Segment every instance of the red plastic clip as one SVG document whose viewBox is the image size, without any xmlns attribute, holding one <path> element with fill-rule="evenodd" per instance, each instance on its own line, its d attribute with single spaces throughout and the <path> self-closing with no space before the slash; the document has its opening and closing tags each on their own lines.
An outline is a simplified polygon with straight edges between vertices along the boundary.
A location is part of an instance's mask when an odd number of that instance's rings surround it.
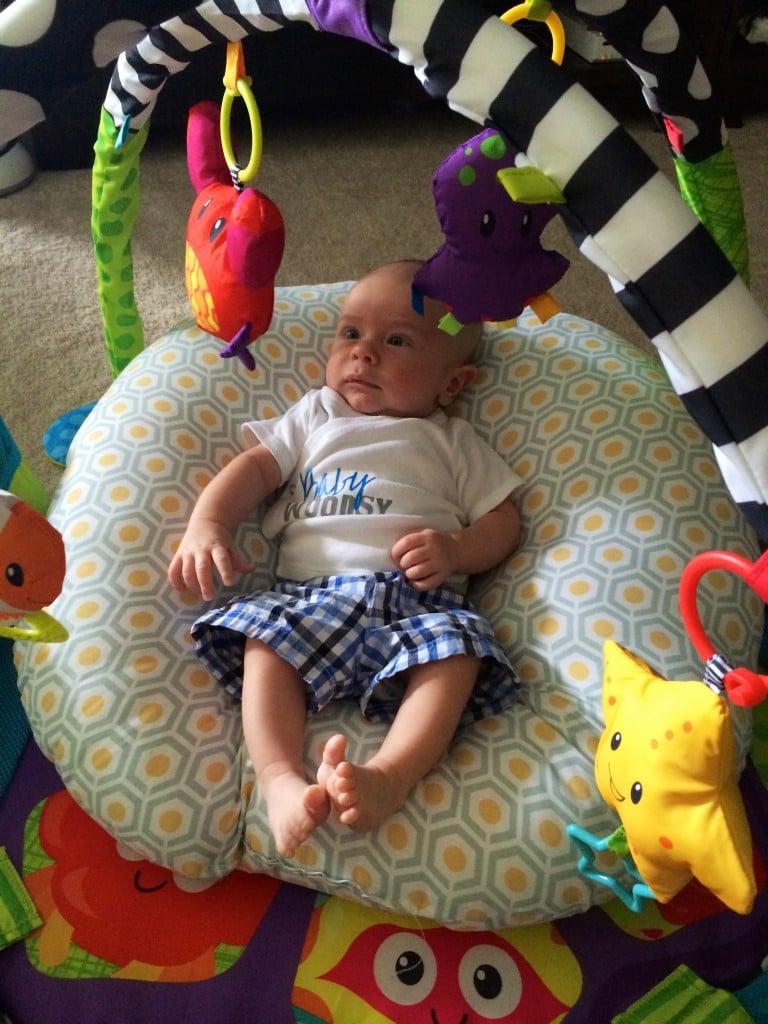
<svg viewBox="0 0 768 1024">
<path fill-rule="evenodd" d="M 696 599 L 697 588 L 700 580 L 708 571 L 718 569 L 730 571 L 741 577 L 760 597 L 764 602 L 768 604 L 768 550 L 754 563 L 744 557 L 724 551 L 709 551 L 696 556 L 690 561 L 682 573 L 680 585 L 680 604 L 683 621 L 692 643 L 703 660 L 707 662 L 716 652 L 707 635 L 699 617 Z M 759 674 L 743 667 L 734 669 L 726 674 L 723 680 L 729 697 L 734 704 L 751 707 L 760 703 L 768 694 L 768 676 Z"/>
</svg>

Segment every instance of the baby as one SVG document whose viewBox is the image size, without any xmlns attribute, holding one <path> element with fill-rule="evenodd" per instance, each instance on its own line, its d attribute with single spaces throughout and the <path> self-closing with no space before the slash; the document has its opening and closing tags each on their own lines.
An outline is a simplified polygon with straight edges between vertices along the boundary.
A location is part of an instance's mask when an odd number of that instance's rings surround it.
<svg viewBox="0 0 768 1024">
<path fill-rule="evenodd" d="M 466 422 L 443 411 L 477 374 L 471 359 L 480 337 L 480 325 L 466 325 L 455 338 L 438 329 L 442 306 L 427 298 L 423 317 L 412 309 L 411 285 L 420 262 L 402 261 L 377 268 L 355 284 L 346 298 L 327 361 L 324 387 L 308 393 L 281 418 L 245 424 L 245 447 L 202 492 L 169 567 L 170 584 L 214 598 L 214 573 L 231 586 L 236 574 L 254 569 L 235 548 L 232 531 L 264 500 L 279 491 L 262 524 L 265 536 L 280 536 L 278 580 L 270 591 L 252 593 L 202 615 L 192 628 L 200 658 L 241 703 L 245 739 L 278 853 L 287 858 L 333 810 L 342 823 L 356 830 L 371 830 L 402 806 L 412 789 L 443 756 L 460 722 L 498 713 L 515 701 L 518 681 L 488 622 L 470 608 L 464 595 L 469 576 L 495 567 L 520 544 L 520 520 L 512 497 L 522 481 Z M 344 697 L 358 700 L 367 718 L 392 723 L 379 749 L 364 765 L 346 760 L 347 738 L 336 733 L 326 742 L 316 779 L 308 782 L 302 762 L 306 716 Z"/>
</svg>

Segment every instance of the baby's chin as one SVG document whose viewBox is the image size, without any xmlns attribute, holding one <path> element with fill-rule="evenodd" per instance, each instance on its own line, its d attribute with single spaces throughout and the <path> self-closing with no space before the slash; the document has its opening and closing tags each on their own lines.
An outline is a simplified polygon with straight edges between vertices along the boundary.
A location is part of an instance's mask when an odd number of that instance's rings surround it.
<svg viewBox="0 0 768 1024">
<path fill-rule="evenodd" d="M 406 410 L 396 406 L 388 405 L 384 403 L 375 403 L 357 400 L 352 400 L 346 399 L 348 405 L 357 413 L 370 416 L 384 416 L 392 418 L 425 418 L 431 413 L 425 412 Z"/>
<path fill-rule="evenodd" d="M 339 390 L 339 394 L 354 411 L 367 415 L 379 415 L 396 414 L 390 412 L 380 391 L 355 385 L 345 385 Z"/>
<path fill-rule="evenodd" d="M 399 418 L 424 418 L 429 416 L 435 409 L 408 408 L 396 401 L 390 402 L 380 389 L 362 385 L 346 382 L 338 388 L 337 392 L 353 410 L 361 414 L 373 416 L 378 415 Z"/>
</svg>

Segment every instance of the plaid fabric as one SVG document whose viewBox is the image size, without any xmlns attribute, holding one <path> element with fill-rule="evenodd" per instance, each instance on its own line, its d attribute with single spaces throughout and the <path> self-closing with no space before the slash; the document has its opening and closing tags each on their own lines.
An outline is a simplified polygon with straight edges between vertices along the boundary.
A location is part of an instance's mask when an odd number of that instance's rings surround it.
<svg viewBox="0 0 768 1024">
<path fill-rule="evenodd" d="M 209 670 L 235 697 L 241 697 L 244 638 L 258 637 L 295 668 L 309 686 L 308 712 L 317 712 L 332 700 L 351 698 L 358 700 L 365 716 L 370 720 L 390 722 L 396 713 L 405 687 L 401 674 L 412 666 L 463 654 L 483 659 L 475 687 L 461 724 L 502 712 L 515 701 L 518 689 L 517 678 L 489 623 L 468 607 L 462 595 L 442 587 L 423 593 L 410 586 L 401 573 L 392 572 L 358 576 L 330 576 L 300 584 L 281 580 L 272 590 L 248 595 L 203 615 L 193 626 L 198 655 Z"/>
</svg>

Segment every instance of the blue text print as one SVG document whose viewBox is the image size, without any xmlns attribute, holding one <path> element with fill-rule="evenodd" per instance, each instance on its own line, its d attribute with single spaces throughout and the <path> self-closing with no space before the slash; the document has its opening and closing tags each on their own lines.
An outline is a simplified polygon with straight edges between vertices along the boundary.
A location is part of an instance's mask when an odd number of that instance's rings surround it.
<svg viewBox="0 0 768 1024">
<path fill-rule="evenodd" d="M 343 476 L 340 467 L 333 472 L 324 472 L 318 478 L 310 467 L 306 472 L 299 474 L 304 498 L 320 499 L 327 496 L 350 495 L 354 497 L 353 507 L 355 511 L 359 509 L 364 497 L 366 487 L 377 478 L 364 473 L 353 472 Z"/>
</svg>

